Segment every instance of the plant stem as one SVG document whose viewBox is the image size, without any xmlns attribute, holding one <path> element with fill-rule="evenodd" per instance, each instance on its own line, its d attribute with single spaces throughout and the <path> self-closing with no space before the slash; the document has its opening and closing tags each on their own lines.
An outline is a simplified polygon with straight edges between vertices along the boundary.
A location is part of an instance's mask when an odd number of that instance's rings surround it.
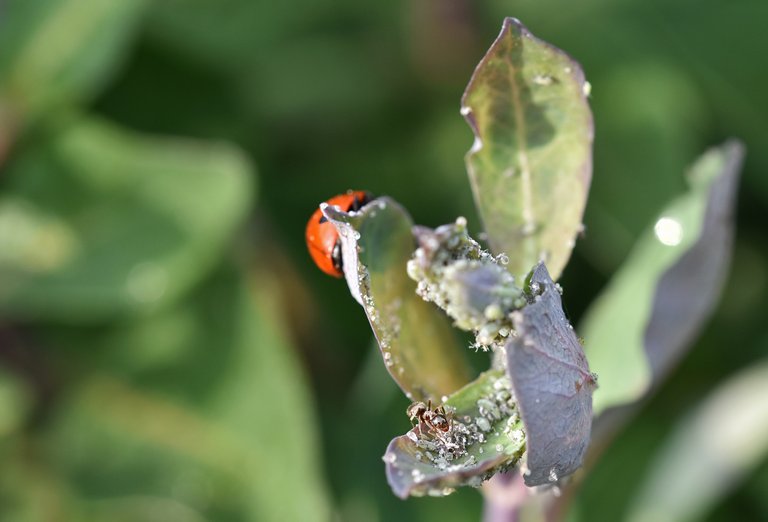
<svg viewBox="0 0 768 522">
<path fill-rule="evenodd" d="M 483 493 L 485 498 L 483 516 L 483 522 L 518 522 L 521 510 L 529 494 L 521 476 L 516 470 L 504 473 L 499 473 L 483 485 Z"/>
</svg>

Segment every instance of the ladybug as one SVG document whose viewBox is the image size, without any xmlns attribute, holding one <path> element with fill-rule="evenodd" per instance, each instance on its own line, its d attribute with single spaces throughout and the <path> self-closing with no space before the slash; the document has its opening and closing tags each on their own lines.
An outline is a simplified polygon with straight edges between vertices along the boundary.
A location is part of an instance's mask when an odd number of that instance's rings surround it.
<svg viewBox="0 0 768 522">
<path fill-rule="evenodd" d="M 323 215 L 319 207 L 312 215 L 307 225 L 305 234 L 308 250 L 316 265 L 325 273 L 338 278 L 343 276 L 340 239 L 335 226 Z M 327 205 L 339 207 L 344 212 L 356 211 L 373 199 L 370 193 L 363 191 L 349 191 L 345 194 L 334 196 L 326 201 Z"/>
</svg>

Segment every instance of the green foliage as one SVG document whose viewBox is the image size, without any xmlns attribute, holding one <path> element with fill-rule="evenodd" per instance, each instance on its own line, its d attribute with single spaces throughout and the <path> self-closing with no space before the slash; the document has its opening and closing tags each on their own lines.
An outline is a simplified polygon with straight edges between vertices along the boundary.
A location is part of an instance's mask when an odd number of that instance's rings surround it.
<svg viewBox="0 0 768 522">
<path fill-rule="evenodd" d="M 570 256 L 577 233 L 584 228 L 581 223 L 592 173 L 592 117 L 586 98 L 589 89 L 579 64 L 558 49 L 536 38 L 516 19 L 506 18 L 501 33 L 475 71 L 462 100 L 462 112 L 476 136 L 474 145 L 467 156 L 467 164 L 475 197 L 491 246 L 496 253 L 505 252 L 510 258 L 509 271 L 521 278 L 540 260 L 545 260 L 554 280 L 558 279 Z"/>
</svg>

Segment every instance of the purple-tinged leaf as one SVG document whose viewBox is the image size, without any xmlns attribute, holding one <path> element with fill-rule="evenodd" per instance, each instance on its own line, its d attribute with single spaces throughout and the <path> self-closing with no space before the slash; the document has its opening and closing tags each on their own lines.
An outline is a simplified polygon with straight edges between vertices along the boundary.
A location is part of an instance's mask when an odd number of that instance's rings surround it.
<svg viewBox="0 0 768 522">
<path fill-rule="evenodd" d="M 591 179 L 593 127 L 591 111 L 587 102 L 588 85 L 579 64 L 559 49 L 535 37 L 515 18 L 505 18 L 500 34 L 477 67 L 463 96 L 461 111 L 475 134 L 475 141 L 466 159 L 475 199 L 493 251 L 507 253 L 510 258 L 509 269 L 513 275 L 522 276 L 538 261 L 545 260 L 555 281 L 569 259 L 581 222 Z"/>
<path fill-rule="evenodd" d="M 595 413 L 599 413 L 610 407 L 630 403 L 639 399 L 672 368 L 687 349 L 716 304 L 729 265 L 734 226 L 733 211 L 744 150 L 739 142 L 733 141 L 709 151 L 693 166 L 688 176 L 690 190 L 672 202 L 661 214 L 655 223 L 637 243 L 629 258 L 588 312 L 584 321 L 583 334 L 593 368 L 601 375 L 601 387 L 595 397 Z"/>
<path fill-rule="evenodd" d="M 528 288 L 532 299 L 531 303 L 513 315 L 517 335 L 507 343 L 507 367 L 527 436 L 527 470 L 524 475 L 526 485 L 531 486 L 555 483 L 581 466 L 590 438 L 592 415 L 592 393 L 596 386 L 595 376 L 591 373 L 581 345 L 563 311 L 560 293 L 542 262 L 533 269 Z"/>
<path fill-rule="evenodd" d="M 394 493 L 401 498 L 412 496 L 449 494 L 458 486 L 477 486 L 498 471 L 511 467 L 520 459 L 525 446 L 525 437 L 510 387 L 509 380 L 500 369 L 484 373 L 471 383 L 447 398 L 443 406 L 452 413 L 452 425 L 447 442 L 431 436 L 419 435 L 418 429 L 413 429 L 406 434 L 392 440 L 383 458 L 386 464 L 387 479 Z"/>
<path fill-rule="evenodd" d="M 659 281 L 653 302 L 651 316 L 645 332 L 645 345 L 653 375 L 665 374 L 680 357 L 684 348 L 688 346 L 705 321 L 711 314 L 716 304 L 730 264 L 734 229 L 734 209 L 739 176 L 744 153 L 742 145 L 732 141 L 719 150 L 710 152 L 697 166 L 700 170 L 691 174 L 691 183 L 696 184 L 698 189 L 708 189 L 706 206 L 699 238 L 677 262 L 663 274 Z"/>
<path fill-rule="evenodd" d="M 385 363 L 390 374 L 410 399 L 417 400 L 438 399 L 453 392 L 470 380 L 470 373 L 464 357 L 464 352 L 447 319 L 440 311 L 416 295 L 416 283 L 407 276 L 406 265 L 416 247 L 412 230 L 413 224 L 410 217 L 401 206 L 391 199 L 384 197 L 375 200 L 362 208 L 359 212 L 345 213 L 334 207 L 322 206 L 324 214 L 338 229 L 341 238 L 344 273 L 352 295 L 363 307 L 376 337 Z"/>
</svg>

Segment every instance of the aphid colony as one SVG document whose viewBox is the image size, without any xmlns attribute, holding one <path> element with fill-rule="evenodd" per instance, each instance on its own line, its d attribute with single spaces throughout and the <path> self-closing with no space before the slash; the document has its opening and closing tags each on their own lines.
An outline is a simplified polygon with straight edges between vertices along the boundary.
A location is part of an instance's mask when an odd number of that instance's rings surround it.
<svg viewBox="0 0 768 522">
<path fill-rule="evenodd" d="M 457 418 L 455 409 L 444 405 L 433 407 L 431 402 L 414 402 L 406 411 L 413 425 L 407 436 L 419 449 L 414 455 L 419 460 L 425 459 L 442 470 L 458 469 L 471 466 L 482 460 L 484 451 L 489 450 L 501 453 L 507 451 L 507 447 L 519 449 L 524 436 L 520 425 L 515 401 L 510 389 L 508 379 L 500 378 L 494 382 L 493 387 L 488 394 L 476 400 L 475 415 L 464 415 Z M 481 445 L 469 456 L 469 452 L 476 443 Z M 491 440 L 493 445 L 483 449 Z M 489 458 L 494 456 L 488 453 Z"/>
</svg>

